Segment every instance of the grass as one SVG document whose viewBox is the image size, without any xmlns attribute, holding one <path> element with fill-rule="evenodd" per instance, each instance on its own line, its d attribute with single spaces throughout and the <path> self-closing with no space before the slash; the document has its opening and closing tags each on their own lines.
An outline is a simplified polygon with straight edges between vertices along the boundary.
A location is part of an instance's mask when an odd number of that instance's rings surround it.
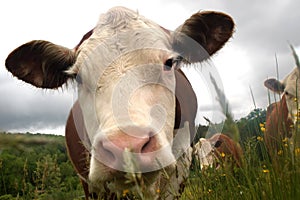
<svg viewBox="0 0 300 200">
<path fill-rule="evenodd" d="M 240 168 L 232 166 L 222 166 L 217 169 L 213 168 L 209 168 L 205 170 L 200 170 L 199 163 L 194 163 L 182 197 L 179 199 L 186 200 L 203 199 L 208 200 L 249 199 L 279 199 L 300 199 L 300 148 L 295 148 L 293 152 L 290 149 L 290 142 L 283 140 L 281 149 L 278 153 L 278 159 L 275 164 L 268 155 L 262 135 L 265 130 L 263 124 L 260 124 L 259 135 L 246 140 L 242 145 L 244 149 L 243 165 Z M 61 189 L 62 181 L 55 178 L 57 174 L 63 179 L 63 170 L 56 169 L 58 166 L 58 157 L 46 155 L 43 159 L 38 159 L 34 168 L 35 181 L 35 185 L 20 184 L 23 192 L 12 194 L 8 193 L 0 196 L 0 200 L 23 199 L 56 199 L 61 199 L 66 200 L 70 199 L 77 200 L 82 199 L 83 193 L 77 178 L 78 188 Z M 18 135 L 14 138 L 19 142 L 15 141 L 11 143 L 14 148 L 18 148 L 25 152 L 30 146 L 30 155 L 32 155 L 34 145 L 39 146 L 47 144 L 52 145 L 50 149 L 56 148 L 54 139 L 43 135 L 37 136 L 28 135 L 27 139 L 23 136 Z M 28 179 L 29 174 L 30 158 L 27 158 L 23 163 L 21 170 L 16 176 L 21 176 L 21 180 Z M 14 140 L 13 135 L 8 135 L 4 138 L 2 134 L 2 142 L 0 142 L 3 153 L 5 148 L 10 148 L 3 144 Z M 4 178 L 3 172 L 5 171 L 2 165 L 3 160 L 0 153 L 0 177 Z M 44 184 L 49 184 L 53 181 L 53 185 L 44 186 Z M 61 185 L 57 188 L 53 187 L 58 183 Z M 51 178 L 45 182 L 44 178 Z M 260 152 L 255 150 L 260 148 Z M 42 188 L 44 191 L 37 190 Z M 62 137 L 59 141 L 61 144 Z"/>
<path fill-rule="evenodd" d="M 184 200 L 202 199 L 213 200 L 232 199 L 251 200 L 262 199 L 271 200 L 292 199 L 290 200 L 300 199 L 300 150 L 297 137 L 299 130 L 299 125 L 300 121 L 297 114 L 297 122 L 293 132 L 294 136 L 291 139 L 283 138 L 282 142 L 276 157 L 270 158 L 263 138 L 265 130 L 264 124 L 259 121 L 254 121 L 252 130 L 257 133 L 250 133 L 240 132 L 239 136 L 248 135 L 256 135 L 244 141 L 242 145 L 244 150 L 243 163 L 242 167 L 228 166 L 223 166 L 220 168 L 211 168 L 204 170 L 200 170 L 199 163 L 194 163 L 187 185 L 181 199 Z M 300 64 L 299 59 L 292 45 L 290 45 L 297 68 L 300 68 Z M 223 106 L 221 101 L 219 102 L 224 111 L 226 118 L 231 119 L 230 109 L 227 112 L 228 105 Z M 223 102 L 227 102 L 224 94 L 215 85 L 219 98 L 223 96 Z M 231 127 L 237 127 L 233 120 L 226 120 L 224 124 Z M 251 88 L 250 88 L 253 101 L 255 107 L 255 100 Z M 277 76 L 278 74 L 278 64 L 277 67 Z"/>
<path fill-rule="evenodd" d="M 278 154 L 278 159 L 275 165 L 269 157 L 263 140 L 261 136 L 249 138 L 243 145 L 244 149 L 243 165 L 240 168 L 231 166 L 222 166 L 217 169 L 213 168 L 209 168 L 205 170 L 200 170 L 199 163 L 194 163 L 183 194 L 180 200 L 192 200 L 196 199 L 215 200 L 242 199 L 240 200 L 273 199 L 277 200 L 285 199 L 289 200 L 300 199 L 300 149 L 296 148 L 294 152 L 290 152 L 290 143 L 286 140 L 282 140 L 282 149 Z M 32 190 L 23 188 L 24 194 L 7 194 L 0 196 L 0 200 L 23 199 L 56 199 L 62 199 L 66 200 L 70 199 L 77 200 L 82 199 L 83 193 L 81 188 L 74 188 L 70 190 L 66 190 L 48 187 L 39 195 L 37 188 L 42 188 L 44 183 L 45 176 L 50 176 L 50 171 L 55 172 L 54 168 L 58 161 L 52 157 L 39 160 L 40 165 L 36 165 L 35 169 L 36 175 L 39 170 L 41 174 L 37 175 L 36 185 L 31 186 Z M 41 140 L 36 137 L 30 136 L 33 140 L 23 138 L 20 140 L 21 136 L 16 137 L 17 140 L 24 141 L 23 147 L 21 144 L 21 150 L 27 149 L 26 145 L 33 146 L 33 144 L 39 146 L 48 143 L 46 137 L 41 135 Z M 23 166 L 23 171 L 19 175 L 25 179 L 30 173 L 26 163 L 24 161 Z M 260 124 L 260 134 L 262 135 L 265 130 L 263 124 Z M 53 166 L 48 168 L 48 173 L 45 172 L 45 166 Z M 50 137 L 50 143 L 54 143 L 54 139 Z M 59 180 L 48 180 L 48 182 L 56 182 Z M 20 147 L 18 143 L 13 143 L 16 147 Z M 0 166 L 0 175 L 3 170 Z M 256 151 L 259 147 L 260 151 Z M 54 175 L 51 179 L 55 179 Z"/>
<path fill-rule="evenodd" d="M 243 161 L 243 165 L 241 168 L 224 166 L 218 169 L 212 168 L 202 171 L 199 168 L 191 172 L 191 175 L 184 193 L 181 199 L 213 199 L 272 199 L 300 199 L 300 152 L 295 156 L 288 152 L 289 146 L 284 146 L 287 150 L 279 156 L 279 162 L 275 166 L 268 157 L 259 158 L 261 157 L 254 151 L 256 145 L 264 145 L 264 141 L 259 141 L 255 138 L 253 138 L 247 142 Z M 268 152 L 261 152 L 266 156 Z M 295 159 L 293 162 L 293 155 Z"/>
</svg>

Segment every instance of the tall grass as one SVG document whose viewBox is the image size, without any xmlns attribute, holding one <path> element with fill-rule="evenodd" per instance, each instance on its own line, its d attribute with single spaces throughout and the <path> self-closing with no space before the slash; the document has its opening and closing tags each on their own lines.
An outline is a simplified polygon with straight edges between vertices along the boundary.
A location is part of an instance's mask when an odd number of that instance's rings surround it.
<svg viewBox="0 0 300 200">
<path fill-rule="evenodd" d="M 244 151 L 243 164 L 240 168 L 232 166 L 230 167 L 223 166 L 220 168 L 210 168 L 206 170 L 200 170 L 199 163 L 194 164 L 197 165 L 192 172 L 184 193 L 182 199 L 229 199 L 292 199 L 290 200 L 300 199 L 300 152 L 298 149 L 294 155 L 289 150 L 289 144 L 283 142 L 284 150 L 279 156 L 278 162 L 276 166 L 273 164 L 266 151 L 262 151 L 263 159 L 255 150 L 257 145 L 261 145 L 264 146 L 264 141 L 258 141 L 257 138 L 252 138 L 246 142 Z M 261 149 L 266 150 L 266 148 Z"/>
<path fill-rule="evenodd" d="M 290 200 L 300 199 L 300 156 L 299 139 L 297 136 L 300 127 L 299 125 L 300 109 L 297 117 L 297 121 L 293 131 L 294 136 L 291 139 L 283 138 L 277 153 L 274 157 L 270 157 L 267 151 L 266 145 L 263 139 L 263 135 L 265 131 L 264 123 L 258 120 L 259 116 L 255 117 L 258 121 L 254 122 L 255 128 L 249 129 L 257 133 L 249 133 L 241 132 L 240 135 L 254 135 L 253 137 L 243 141 L 244 153 L 242 167 L 230 166 L 223 165 L 221 168 L 209 168 L 205 170 L 200 170 L 200 163 L 194 163 L 193 169 L 184 193 L 181 200 L 196 199 L 209 199 L 207 200 L 224 199 L 262 199 L 271 200 L 292 199 Z M 296 65 L 300 70 L 300 64 L 299 59 L 292 45 L 290 45 Z M 255 101 L 252 90 L 250 88 L 254 106 L 256 107 Z M 278 63 L 276 57 L 276 69 L 278 78 Z M 234 121 L 230 120 L 228 122 L 233 123 L 231 126 L 234 126 Z M 270 100 L 270 94 L 268 93 L 269 102 Z M 224 97 L 224 94 L 219 95 Z"/>
</svg>

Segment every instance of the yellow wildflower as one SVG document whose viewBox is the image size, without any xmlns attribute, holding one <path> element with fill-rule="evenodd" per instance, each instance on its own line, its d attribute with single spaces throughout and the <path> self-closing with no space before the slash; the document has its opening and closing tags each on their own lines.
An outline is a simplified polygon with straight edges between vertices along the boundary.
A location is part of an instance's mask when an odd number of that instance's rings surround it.
<svg viewBox="0 0 300 200">
<path fill-rule="evenodd" d="M 271 172 L 267 169 L 263 169 L 262 172 L 264 173 L 268 173 Z"/>
<path fill-rule="evenodd" d="M 130 190 L 127 189 L 123 190 L 123 197 L 128 196 L 126 195 L 130 192 L 128 191 Z"/>
<path fill-rule="evenodd" d="M 298 119 L 300 116 L 299 112 L 298 112 L 295 114 L 292 115 Z"/>
<path fill-rule="evenodd" d="M 300 155 L 300 148 L 296 148 L 295 151 L 295 155 Z"/>
<path fill-rule="evenodd" d="M 160 189 L 158 188 L 156 191 L 156 193 L 160 193 Z"/>
<path fill-rule="evenodd" d="M 294 99 L 295 103 L 296 102 L 298 101 L 296 96 Z"/>
<path fill-rule="evenodd" d="M 222 156 L 224 158 L 226 155 L 223 151 L 221 154 L 221 158 Z"/>
<path fill-rule="evenodd" d="M 260 128 L 263 133 L 264 133 L 266 129 L 264 128 L 266 127 L 262 127 Z"/>
<path fill-rule="evenodd" d="M 278 155 L 282 155 L 283 153 L 282 149 L 281 151 L 280 149 L 277 153 Z"/>
<path fill-rule="evenodd" d="M 260 123 L 259 126 L 261 127 L 265 127 L 264 123 Z"/>
<path fill-rule="evenodd" d="M 263 138 L 261 136 L 257 136 L 257 140 L 259 141 L 263 141 Z"/>
<path fill-rule="evenodd" d="M 288 138 L 286 137 L 281 141 L 284 143 L 288 141 Z"/>
</svg>

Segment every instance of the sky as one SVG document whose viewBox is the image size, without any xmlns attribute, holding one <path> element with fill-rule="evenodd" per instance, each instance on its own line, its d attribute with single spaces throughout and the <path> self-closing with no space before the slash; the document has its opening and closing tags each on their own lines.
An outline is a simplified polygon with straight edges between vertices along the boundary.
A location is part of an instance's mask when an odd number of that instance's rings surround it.
<svg viewBox="0 0 300 200">
<path fill-rule="evenodd" d="M 83 35 L 95 26 L 101 13 L 105 13 L 110 8 L 114 6 L 124 6 L 137 11 L 142 15 L 170 30 L 174 30 L 194 13 L 203 10 L 221 11 L 227 13 L 234 19 L 236 26 L 234 35 L 221 51 L 212 57 L 211 61 L 220 75 L 224 90 L 231 107 L 234 117 L 238 119 L 245 116 L 256 107 L 265 108 L 269 104 L 267 91 L 263 84 L 264 80 L 269 77 L 276 77 L 276 62 L 278 62 L 279 70 L 279 78 L 281 79 L 293 69 L 295 65 L 288 43 L 292 43 L 300 54 L 300 29 L 298 23 L 300 19 L 300 1 L 290 0 L 254 0 L 250 1 L 232 0 L 153 0 L 149 1 L 133 0 L 112 0 L 108 1 L 96 0 L 83 1 L 65 0 L 46 0 L 42 1 L 34 0 L 11 0 L 0 2 L 0 21 L 1 31 L 0 44 L 0 131 L 63 134 L 66 120 L 69 112 L 75 100 L 75 89 L 71 86 L 54 91 L 38 89 L 15 78 L 5 69 L 5 59 L 10 52 L 22 44 L 35 39 L 47 40 L 66 47 L 72 48 L 79 42 Z M 203 103 L 198 106 L 203 112 L 199 114 L 198 120 L 210 110 L 209 103 Z M 192 85 L 198 82 L 191 76 Z M 253 102 L 250 91 L 251 87 L 255 101 Z M 206 123 L 200 120 L 199 123 Z"/>
</svg>

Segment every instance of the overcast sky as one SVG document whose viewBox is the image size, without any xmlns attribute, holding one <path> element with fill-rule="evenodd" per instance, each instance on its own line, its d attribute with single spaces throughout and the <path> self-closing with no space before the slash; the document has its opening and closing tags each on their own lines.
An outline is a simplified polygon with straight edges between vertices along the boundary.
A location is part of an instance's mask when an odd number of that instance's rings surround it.
<svg viewBox="0 0 300 200">
<path fill-rule="evenodd" d="M 300 1 L 292 0 L 254 0 L 250 1 L 232 0 L 155 0 L 147 1 L 135 0 L 105 1 L 95 0 L 85 1 L 63 0 L 40 1 L 28 0 L 0 1 L 1 42 L 0 49 L 0 130 L 9 131 L 36 132 L 64 134 L 64 126 L 69 111 L 74 101 L 73 88 L 54 91 L 37 89 L 12 77 L 10 73 L 6 71 L 4 64 L 7 56 L 11 51 L 22 44 L 35 39 L 41 39 L 72 48 L 78 43 L 83 35 L 95 26 L 100 14 L 105 12 L 111 7 L 121 5 L 136 10 L 142 15 L 154 21 L 168 29 L 173 30 L 192 14 L 200 10 L 215 10 L 225 12 L 232 16 L 236 24 L 236 30 L 232 39 L 212 60 L 221 77 L 224 88 L 236 119 L 247 115 L 254 107 L 249 88 L 253 90 L 256 106 L 264 109 L 268 103 L 267 91 L 262 84 L 267 77 L 276 77 L 276 70 L 275 53 L 279 64 L 279 77 L 282 78 L 294 68 L 294 61 L 288 45 L 288 41 L 300 50 L 300 30 L 299 26 L 300 16 Z M 205 110 L 205 104 L 199 107 Z"/>
</svg>

